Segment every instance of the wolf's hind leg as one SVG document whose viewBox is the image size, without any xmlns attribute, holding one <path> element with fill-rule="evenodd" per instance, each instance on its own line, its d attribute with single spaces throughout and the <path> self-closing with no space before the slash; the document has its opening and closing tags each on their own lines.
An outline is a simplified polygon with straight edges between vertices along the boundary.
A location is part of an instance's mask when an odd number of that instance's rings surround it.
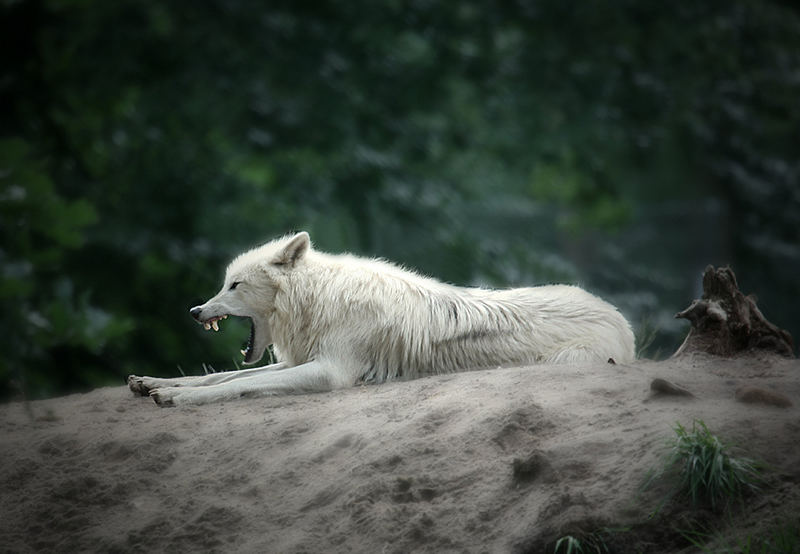
<svg viewBox="0 0 800 554">
<path fill-rule="evenodd" d="M 583 343 L 576 342 L 568 344 L 557 350 L 545 359 L 545 363 L 558 364 L 571 364 L 591 362 L 606 361 L 598 351 L 599 349 Z"/>
</svg>

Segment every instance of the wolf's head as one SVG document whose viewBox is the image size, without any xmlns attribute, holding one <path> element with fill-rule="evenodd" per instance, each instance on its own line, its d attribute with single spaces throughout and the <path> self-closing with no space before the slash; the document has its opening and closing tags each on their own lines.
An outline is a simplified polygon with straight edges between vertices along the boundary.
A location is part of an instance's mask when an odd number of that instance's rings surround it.
<svg viewBox="0 0 800 554">
<path fill-rule="evenodd" d="M 240 255 L 231 262 L 227 268 L 224 283 L 219 293 L 203 304 L 190 309 L 191 315 L 207 329 L 218 330 L 218 322 L 230 315 L 250 318 L 251 324 L 250 335 L 246 349 L 242 351 L 246 364 L 253 364 L 261 359 L 265 350 L 272 342 L 269 317 L 273 311 L 276 292 L 289 271 L 293 270 L 303 259 L 310 248 L 309 233 L 301 232 L 296 235 L 275 240 Z"/>
</svg>

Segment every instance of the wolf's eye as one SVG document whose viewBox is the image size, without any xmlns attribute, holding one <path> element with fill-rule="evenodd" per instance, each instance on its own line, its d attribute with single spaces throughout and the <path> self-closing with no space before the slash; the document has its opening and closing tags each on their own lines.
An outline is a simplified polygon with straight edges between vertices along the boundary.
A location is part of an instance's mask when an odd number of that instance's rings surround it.
<svg viewBox="0 0 800 554">
<path fill-rule="evenodd" d="M 235 281 L 237 282 L 233 282 L 229 288 L 229 290 L 233 290 L 237 288 L 237 286 L 242 282 L 240 281 Z"/>
</svg>

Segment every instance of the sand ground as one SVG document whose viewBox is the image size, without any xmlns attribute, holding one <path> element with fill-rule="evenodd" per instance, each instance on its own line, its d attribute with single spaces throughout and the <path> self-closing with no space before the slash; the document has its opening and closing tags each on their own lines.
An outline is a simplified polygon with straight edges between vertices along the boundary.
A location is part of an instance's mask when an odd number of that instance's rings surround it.
<svg viewBox="0 0 800 554">
<path fill-rule="evenodd" d="M 744 534 L 800 514 L 800 361 L 765 358 L 722 359 L 698 356 L 675 361 L 639 362 L 631 365 L 541 366 L 470 372 L 308 395 L 252 399 L 198 407 L 159 409 L 150 399 L 135 397 L 123 386 L 30 403 L 10 403 L 0 406 L 0 509 L 0 551 L 17 552 L 428 552 L 537 552 L 560 536 L 588 531 L 593 526 L 635 524 L 620 550 L 656 552 L 691 551 L 679 538 L 681 510 L 665 509 L 658 525 L 638 527 L 661 501 L 663 490 L 639 491 L 648 470 L 658 464 L 676 421 L 688 426 L 698 417 L 715 433 L 739 446 L 737 451 L 769 463 L 769 484 L 728 520 L 727 532 Z M 792 407 L 738 402 L 734 392 L 744 385 L 788 396 Z M 695 397 L 654 395 L 649 386 L 658 377 L 688 389 Z"/>
</svg>

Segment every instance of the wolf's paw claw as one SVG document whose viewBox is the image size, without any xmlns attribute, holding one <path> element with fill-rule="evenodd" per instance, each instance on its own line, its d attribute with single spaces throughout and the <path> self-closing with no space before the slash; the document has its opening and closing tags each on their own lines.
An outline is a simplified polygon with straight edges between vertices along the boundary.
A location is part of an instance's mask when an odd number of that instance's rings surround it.
<svg viewBox="0 0 800 554">
<path fill-rule="evenodd" d="M 153 398 L 154 402 L 161 407 L 174 407 L 175 405 L 172 396 L 164 390 L 160 389 L 154 389 L 150 391 L 150 397 Z"/>
<path fill-rule="evenodd" d="M 127 381 L 129 388 L 133 393 L 142 396 L 147 396 L 151 390 L 143 384 L 143 378 L 135 375 L 128 375 Z"/>
</svg>

